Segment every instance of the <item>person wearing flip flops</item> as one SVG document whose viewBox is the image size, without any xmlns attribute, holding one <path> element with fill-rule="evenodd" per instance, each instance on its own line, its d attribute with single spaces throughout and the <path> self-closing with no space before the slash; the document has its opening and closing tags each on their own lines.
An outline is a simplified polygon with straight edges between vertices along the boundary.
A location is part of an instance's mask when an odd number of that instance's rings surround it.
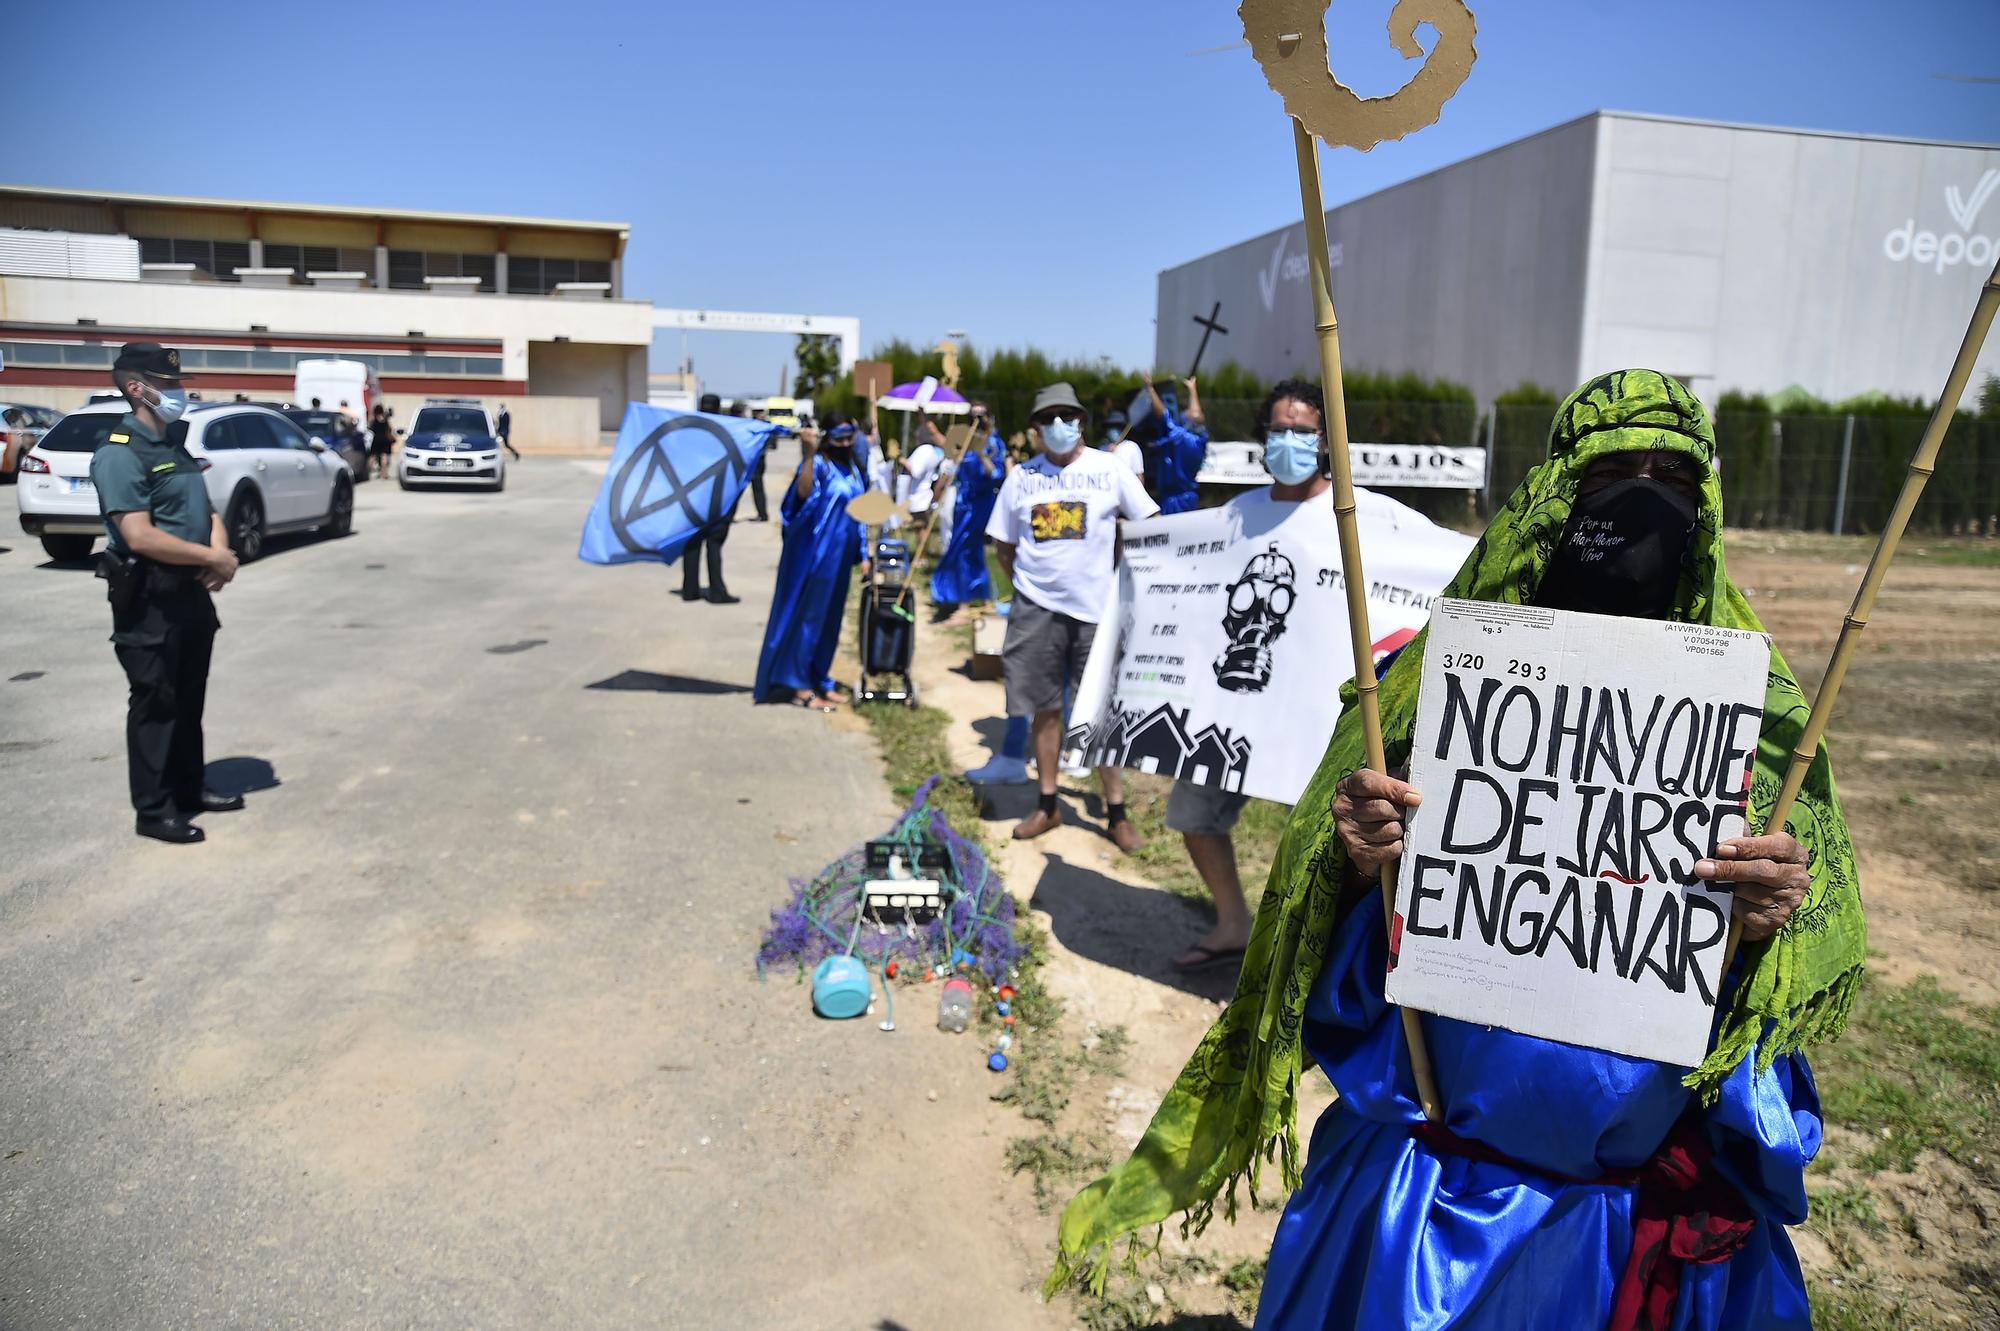
<svg viewBox="0 0 2000 1331">
<path fill-rule="evenodd" d="M 1172 960 L 1175 969 L 1185 974 L 1240 963 L 1249 940 L 1253 921 L 1243 893 L 1231 832 L 1249 796 L 1177 779 L 1169 795 L 1164 818 L 1169 829 L 1181 834 L 1191 861 L 1215 901 L 1216 924 Z M 1303 380 L 1286 380 L 1273 388 L 1259 408 L 1256 433 L 1264 445 L 1264 464 L 1273 477 L 1273 485 L 1230 501 L 1232 506 L 1279 503 L 1294 504 L 1324 497 L 1330 483 L 1325 474 L 1323 432 L 1324 399 L 1318 386 Z M 1329 527 L 1333 518 L 1329 504 L 1326 509 Z"/>
</svg>

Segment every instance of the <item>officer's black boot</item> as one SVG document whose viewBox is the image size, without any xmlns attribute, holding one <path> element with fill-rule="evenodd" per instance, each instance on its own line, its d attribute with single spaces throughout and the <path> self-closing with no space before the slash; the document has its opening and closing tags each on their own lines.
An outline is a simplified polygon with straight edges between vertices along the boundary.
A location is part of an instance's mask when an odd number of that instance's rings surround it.
<svg viewBox="0 0 2000 1331">
<path fill-rule="evenodd" d="M 205 832 L 185 817 L 171 817 L 155 819 L 140 818 L 136 821 L 135 830 L 138 835 L 173 844 L 193 844 L 205 841 Z"/>
<path fill-rule="evenodd" d="M 709 588 L 705 599 L 713 604 L 735 604 L 741 600 L 728 592 L 722 576 L 722 557 L 721 540 L 711 540 L 708 545 L 708 572 Z"/>
<path fill-rule="evenodd" d="M 683 600 L 692 601 L 702 599 L 703 595 L 700 583 L 700 562 L 703 539 L 699 534 L 687 547 L 682 559 L 683 575 L 683 584 L 680 595 Z"/>
</svg>

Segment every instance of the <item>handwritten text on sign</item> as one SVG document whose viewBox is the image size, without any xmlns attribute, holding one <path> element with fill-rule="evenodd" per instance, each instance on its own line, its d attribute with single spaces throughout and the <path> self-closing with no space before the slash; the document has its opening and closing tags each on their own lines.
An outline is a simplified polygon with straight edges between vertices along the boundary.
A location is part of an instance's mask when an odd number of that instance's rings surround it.
<svg viewBox="0 0 2000 1331">
<path fill-rule="evenodd" d="M 1744 834 L 1770 648 L 1763 634 L 1446 599 L 1434 611 L 1423 670 L 1410 773 L 1425 802 L 1411 816 L 1399 874 L 1396 931 L 1387 995 L 1397 1003 L 1461 1019 L 1684 1066 L 1698 1064 L 1707 1049 L 1734 897 L 1695 878 L 1692 868 L 1722 840 Z"/>
</svg>

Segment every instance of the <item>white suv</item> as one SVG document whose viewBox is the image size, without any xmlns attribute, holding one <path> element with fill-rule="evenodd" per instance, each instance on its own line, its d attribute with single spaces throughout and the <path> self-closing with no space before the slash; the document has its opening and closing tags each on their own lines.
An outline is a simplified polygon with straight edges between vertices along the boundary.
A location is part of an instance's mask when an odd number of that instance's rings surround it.
<svg viewBox="0 0 2000 1331">
<path fill-rule="evenodd" d="M 185 419 L 187 452 L 200 464 L 214 509 L 223 516 L 232 546 L 242 562 L 254 560 L 262 553 L 267 535 L 316 528 L 338 538 L 352 526 L 353 484 L 345 462 L 273 409 L 234 403 L 191 406 Z M 39 538 L 50 557 L 64 562 L 85 560 L 104 527 L 89 469 L 92 457 L 127 411 L 121 401 L 87 406 L 61 419 L 22 461 L 17 492 L 22 529 Z"/>
<path fill-rule="evenodd" d="M 476 400 L 432 400 L 420 408 L 403 441 L 397 472 L 399 485 L 406 490 L 423 483 L 480 483 L 496 492 L 505 489 L 505 461 L 490 412 Z"/>
</svg>

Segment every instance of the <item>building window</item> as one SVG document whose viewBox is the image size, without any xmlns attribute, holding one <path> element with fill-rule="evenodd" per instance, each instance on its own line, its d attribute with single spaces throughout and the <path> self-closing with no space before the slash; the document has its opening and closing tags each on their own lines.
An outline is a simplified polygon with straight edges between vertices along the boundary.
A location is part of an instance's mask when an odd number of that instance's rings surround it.
<svg viewBox="0 0 2000 1331">
<path fill-rule="evenodd" d="M 589 282 L 610 283 L 610 261 L 578 260 L 515 255 L 509 254 L 509 292 L 515 294 L 549 294 L 562 282 Z"/>
<path fill-rule="evenodd" d="M 217 280 L 237 282 L 236 268 L 250 266 L 249 242 L 172 239 L 137 237 L 141 247 L 141 263 L 191 263 L 200 271 Z"/>
<path fill-rule="evenodd" d="M 391 250 L 389 256 L 390 288 L 423 290 L 427 288 L 426 277 L 477 277 L 479 291 L 491 293 L 496 290 L 496 262 L 493 254 L 467 254 L 402 250 Z"/>
<path fill-rule="evenodd" d="M 263 262 L 266 267 L 293 269 L 295 283 L 307 283 L 310 273 L 341 272 L 360 272 L 372 284 L 374 276 L 374 250 L 266 243 L 263 248 Z"/>
</svg>

